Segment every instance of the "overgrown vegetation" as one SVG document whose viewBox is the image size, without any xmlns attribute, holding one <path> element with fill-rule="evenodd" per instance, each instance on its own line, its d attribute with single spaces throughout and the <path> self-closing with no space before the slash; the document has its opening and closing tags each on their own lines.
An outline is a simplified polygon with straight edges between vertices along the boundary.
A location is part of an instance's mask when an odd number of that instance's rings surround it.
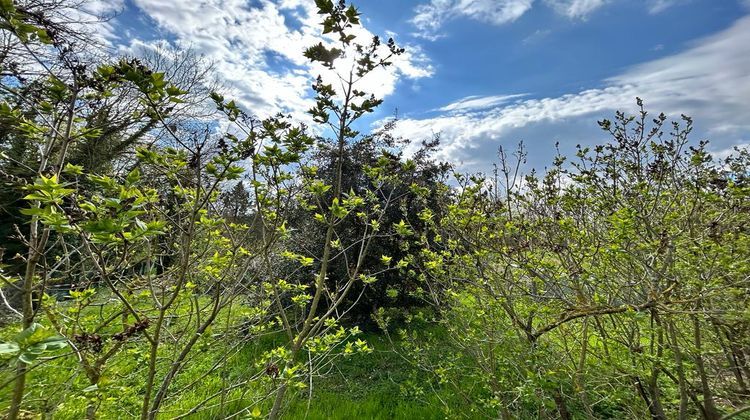
<svg viewBox="0 0 750 420">
<path fill-rule="evenodd" d="M 392 137 L 393 122 L 372 133 L 357 132 L 357 121 L 377 108 L 382 100 L 360 89 L 361 81 L 405 51 L 391 39 L 362 40 L 353 35 L 360 13 L 346 2 L 316 1 L 329 42 L 311 46 L 304 55 L 336 76 L 311 81 L 316 96 L 309 127 L 283 114 L 260 120 L 214 89 L 209 65 L 187 51 L 149 57 L 102 59 L 79 23 L 63 18 L 77 5 L 63 1 L 0 1 L 0 143 L 3 324 L 0 334 L 0 409 L 10 418 L 261 418 L 654 418 L 740 419 L 750 403 L 750 153 L 743 149 L 719 163 L 706 150 L 707 142 L 692 142 L 689 116 L 671 124 L 665 115 L 649 116 L 638 98 L 639 113 L 598 122 L 611 140 L 592 149 L 580 147 L 575 157 L 558 156 L 545 173 L 526 172 L 522 145 L 510 155 L 501 148 L 495 177 L 462 174 L 431 157 L 439 142 L 428 142 L 414 155 L 404 156 L 405 140 Z"/>
</svg>

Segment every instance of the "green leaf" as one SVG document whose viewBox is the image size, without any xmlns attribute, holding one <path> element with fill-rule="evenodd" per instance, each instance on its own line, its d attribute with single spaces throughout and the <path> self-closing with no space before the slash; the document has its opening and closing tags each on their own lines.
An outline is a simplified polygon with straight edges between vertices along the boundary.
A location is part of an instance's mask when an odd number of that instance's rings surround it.
<svg viewBox="0 0 750 420">
<path fill-rule="evenodd" d="M 131 185 L 139 181 L 141 177 L 140 171 L 137 167 L 128 174 L 126 178 L 126 182 Z"/>
<path fill-rule="evenodd" d="M 408 226 L 402 218 L 398 223 L 394 224 L 394 227 L 398 235 L 403 236 L 407 236 L 411 234 L 411 231 Z"/>
<path fill-rule="evenodd" d="M 0 0 L 0 11 L 2 11 L 4 15 L 5 14 L 10 15 L 15 12 L 15 8 L 12 0 Z"/>
<path fill-rule="evenodd" d="M 187 93 L 187 91 L 180 89 L 177 87 L 173 85 L 172 85 L 166 88 L 166 90 L 167 94 L 171 96 L 177 96 L 182 95 Z M 176 98 L 171 98 L 174 99 L 178 99 Z"/>
<path fill-rule="evenodd" d="M 331 209 L 331 213 L 332 213 L 334 217 L 341 219 L 345 217 L 348 213 L 347 209 L 339 204 L 339 200 L 338 198 L 334 198 L 332 202 Z"/>
<path fill-rule="evenodd" d="M 19 344 L 16 342 L 6 342 L 4 343 L 0 343 L 0 356 L 7 355 L 13 355 L 17 354 L 20 350 Z"/>
<path fill-rule="evenodd" d="M 70 164 L 72 163 L 67 163 L 63 170 L 65 173 L 73 175 L 81 175 L 83 172 L 83 166 L 76 165 Z"/>
<path fill-rule="evenodd" d="M 43 208 L 23 208 L 25 209 L 20 209 L 19 212 L 24 215 L 31 216 L 39 216 L 47 213 L 47 209 Z"/>
<path fill-rule="evenodd" d="M 26 348 L 24 353 L 32 353 L 38 355 L 40 355 L 47 350 L 47 344 L 43 342 L 39 342 L 29 346 Z"/>
<path fill-rule="evenodd" d="M 164 79 L 164 73 L 160 73 L 156 72 L 152 73 L 151 77 L 153 86 L 157 89 L 163 89 L 166 83 Z"/>
<path fill-rule="evenodd" d="M 318 14 L 327 14 L 332 12 L 333 10 L 333 4 L 332 0 L 315 0 L 315 3 L 319 11 Z"/>
<path fill-rule="evenodd" d="M 82 392 L 87 393 L 96 391 L 99 389 L 98 384 L 94 384 L 83 389 Z"/>
<path fill-rule="evenodd" d="M 65 337 L 59 336 L 51 336 L 40 342 L 41 343 L 45 344 L 45 351 L 51 351 L 58 350 L 64 348 L 68 346 L 68 341 Z"/>
<path fill-rule="evenodd" d="M 41 324 L 36 323 L 32 323 L 30 326 L 19 333 L 15 337 L 15 341 L 21 343 L 25 341 L 33 335 L 37 330 L 42 328 Z"/>
<path fill-rule="evenodd" d="M 40 355 L 41 354 L 31 351 L 28 351 L 21 353 L 18 359 L 22 362 L 26 364 L 30 364 L 34 362 Z"/>
<path fill-rule="evenodd" d="M 348 9 L 346 10 L 345 14 L 350 23 L 354 24 L 358 24 L 360 23 L 359 16 L 360 14 L 353 5 L 350 5 Z"/>
<path fill-rule="evenodd" d="M 373 276 L 369 275 L 361 274 L 360 273 L 359 278 L 364 284 L 371 284 L 377 281 L 377 278 Z"/>
</svg>

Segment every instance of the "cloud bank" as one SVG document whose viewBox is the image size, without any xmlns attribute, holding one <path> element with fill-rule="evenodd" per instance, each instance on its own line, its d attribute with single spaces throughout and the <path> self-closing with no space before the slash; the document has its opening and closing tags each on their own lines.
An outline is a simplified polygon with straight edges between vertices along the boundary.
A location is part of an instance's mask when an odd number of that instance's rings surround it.
<svg viewBox="0 0 750 420">
<path fill-rule="evenodd" d="M 520 129 L 538 124 L 562 123 L 575 118 L 608 115 L 614 110 L 633 107 L 635 96 L 643 97 L 650 109 L 676 116 L 682 113 L 692 116 L 705 127 L 708 134 L 730 138 L 747 134 L 750 130 L 750 70 L 750 15 L 740 19 L 727 29 L 697 42 L 681 53 L 635 66 L 605 81 L 604 86 L 555 97 L 523 99 L 509 95 L 464 98 L 440 108 L 438 115 L 426 118 L 406 118 L 399 121 L 396 127 L 396 134 L 414 140 L 421 140 L 439 133 L 442 144 L 439 157 L 454 162 L 477 160 L 478 149 L 486 149 L 487 142 L 497 146 Z"/>
</svg>

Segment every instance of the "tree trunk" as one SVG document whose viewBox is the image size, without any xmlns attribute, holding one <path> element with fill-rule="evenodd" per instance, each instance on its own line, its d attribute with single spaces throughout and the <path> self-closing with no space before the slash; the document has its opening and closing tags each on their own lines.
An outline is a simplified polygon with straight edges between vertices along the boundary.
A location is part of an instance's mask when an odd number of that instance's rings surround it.
<svg viewBox="0 0 750 420">
<path fill-rule="evenodd" d="M 696 352 L 694 357 L 697 369 L 700 379 L 703 397 L 704 418 L 707 420 L 719 420 L 721 417 L 715 405 L 705 369 L 705 365 L 701 354 L 702 350 L 701 330 L 699 321 L 697 316 L 693 316 L 694 332 L 694 340 Z"/>
<path fill-rule="evenodd" d="M 559 414 L 561 420 L 572 420 L 572 417 L 569 412 L 566 405 L 565 400 L 559 389 L 556 389 L 553 395 L 553 398 Z"/>
<path fill-rule="evenodd" d="M 678 384 L 680 395 L 680 402 L 678 414 L 678 420 L 687 420 L 688 399 L 689 400 L 683 362 L 683 357 L 681 349 L 679 347 L 677 336 L 675 330 L 674 324 L 670 321 L 667 325 L 669 335 L 671 343 L 670 346 L 674 355 L 676 368 L 678 377 Z"/>
<path fill-rule="evenodd" d="M 276 420 L 280 417 L 282 405 L 287 388 L 287 384 L 283 382 L 277 392 L 272 409 L 268 416 L 269 420 Z"/>
</svg>

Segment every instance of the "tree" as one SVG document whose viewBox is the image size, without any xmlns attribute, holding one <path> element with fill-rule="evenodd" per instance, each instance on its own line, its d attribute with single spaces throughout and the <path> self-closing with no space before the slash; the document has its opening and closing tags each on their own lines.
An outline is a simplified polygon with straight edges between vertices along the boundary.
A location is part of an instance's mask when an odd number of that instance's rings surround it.
<svg viewBox="0 0 750 420">
<path fill-rule="evenodd" d="M 87 98 L 86 107 L 79 110 L 77 123 L 86 134 L 67 144 L 65 152 L 67 163 L 82 166 L 86 172 L 128 171 L 121 167 L 128 156 L 132 157 L 138 145 L 153 144 L 165 137 L 164 126 L 174 126 L 206 116 L 208 96 L 206 89 L 217 88 L 209 79 L 211 65 L 191 51 L 155 50 L 146 55 L 144 60 L 133 58 L 126 59 L 132 66 L 161 74 L 173 84 L 173 88 L 186 92 L 179 100 L 175 99 L 164 109 L 170 112 L 158 115 L 154 114 L 137 86 L 122 84 L 96 97 Z M 8 11 L 3 15 L 8 27 L 2 32 L 2 48 L 5 52 L 0 58 L 3 78 L 0 82 L 0 96 L 28 119 L 40 118 L 37 103 L 44 102 L 46 78 L 52 74 L 66 83 L 78 73 L 84 75 L 97 67 L 116 64 L 100 57 L 96 40 L 88 33 L 86 25 L 71 17 L 86 14 L 78 3 L 66 1 L 27 1 L 16 4 L 12 12 Z M 24 227 L 24 218 L 18 211 L 22 206 L 23 193 L 16 187 L 20 184 L 33 182 L 38 164 L 37 145 L 10 123 L 3 125 L 0 149 L 6 157 L 0 165 L 0 172 L 5 182 L 0 186 L 1 210 L 5 217 L 0 225 L 0 237 L 7 246 L 3 261 L 10 271 L 23 269 L 15 257 L 22 249 L 15 238 Z M 11 292 L 10 301 L 16 305 L 15 295 Z M 100 80 L 95 83 L 106 84 L 109 80 Z M 90 87 L 99 90 L 105 86 L 101 85 Z M 57 121 L 46 121 L 54 125 Z"/>
<path fill-rule="evenodd" d="M 250 201 L 250 195 L 243 185 L 242 181 L 238 181 L 233 188 L 222 193 L 220 197 L 222 204 L 222 215 L 228 220 L 235 223 L 240 223 L 247 222 L 250 216 L 249 211 L 252 204 Z"/>
<path fill-rule="evenodd" d="M 151 71 L 137 60 L 123 60 L 111 65 L 101 65 L 92 69 L 80 61 L 60 25 L 28 7 L 2 3 L 3 28 L 27 54 L 27 62 L 11 61 L 8 66 L 11 72 L 5 78 L 0 114 L 9 138 L 15 141 L 9 167 L 27 169 L 36 180 L 24 186 L 26 179 L 18 177 L 11 179 L 24 190 L 30 207 L 20 211 L 31 219 L 24 243 L 26 247 L 25 267 L 18 277 L 3 275 L 4 282 L 17 289 L 21 298 L 22 331 L 10 353 L 18 353 L 15 386 L 9 412 L 10 419 L 18 418 L 25 389 L 26 372 L 39 353 L 61 348 L 36 336 L 38 312 L 45 312 L 58 333 L 75 333 L 77 325 L 67 326 L 55 320 L 54 311 L 43 300 L 48 284 L 56 278 L 74 275 L 74 267 L 86 261 L 122 303 L 123 330 L 105 355 L 99 355 L 102 345 L 96 335 L 84 331 L 74 337 L 80 347 L 74 347 L 93 386 L 97 385 L 104 365 L 129 337 L 149 327 L 148 317 L 134 307 L 119 279 L 130 274 L 133 267 L 152 254 L 133 251 L 128 245 L 161 234 L 163 223 L 143 208 L 154 204 L 154 190 L 139 188 L 140 173 L 137 168 L 129 172 L 122 183 L 111 177 L 83 173 L 87 169 L 70 161 L 76 146 L 99 137 L 103 130 L 96 122 L 103 118 L 103 124 L 115 124 L 108 99 L 119 94 L 132 98 L 139 105 L 130 110 L 148 118 L 136 117 L 116 128 L 114 132 L 122 133 L 140 124 L 133 135 L 141 135 L 156 122 L 163 123 L 184 92 L 164 79 L 164 74 Z M 145 418 L 150 412 L 150 400 L 163 321 L 188 280 L 187 272 L 192 234 L 198 223 L 209 223 L 199 217 L 219 183 L 229 176 L 237 176 L 237 169 L 227 155 L 216 158 L 209 175 L 214 178 L 204 190 L 200 171 L 191 186 L 181 186 L 176 170 L 184 165 L 181 154 L 167 151 L 163 156 L 144 149 L 139 152 L 141 159 L 161 169 L 174 184 L 180 197 L 194 204 L 178 222 L 184 230 L 177 237 L 182 247 L 177 279 L 172 279 L 173 269 L 163 269 L 162 274 L 169 282 L 150 281 L 150 288 L 171 287 L 170 291 L 162 289 L 159 297 L 155 296 L 156 316 L 153 335 L 145 334 L 152 346 L 143 412 Z M 185 356 L 180 356 L 162 383 L 154 403 L 156 407 Z M 215 319 L 222 300 L 215 293 L 213 311 L 197 328 L 199 334 Z M 65 252 L 60 263 L 50 264 L 48 250 L 58 245 Z M 90 293 L 82 293 L 81 306 L 90 303 Z M 38 75 L 23 65 L 37 66 L 43 72 Z M 193 337 L 185 346 L 187 353 L 195 342 Z M 96 407 L 90 406 L 86 416 L 92 417 Z M 127 326 L 128 316 L 135 317 L 135 324 Z M 82 286 L 87 290 L 95 284 L 86 281 Z M 112 267 L 113 256 L 119 256 L 119 262 Z M 83 190 L 87 182 L 95 188 Z M 70 263 L 75 257 L 81 258 L 75 265 Z M 49 48 L 57 55 L 47 54 Z"/>
<path fill-rule="evenodd" d="M 269 417 L 273 419 L 280 417 L 285 396 L 289 386 L 305 386 L 295 378 L 302 374 L 313 375 L 315 370 L 331 362 L 330 354 L 342 345 L 344 354 L 369 350 L 364 341 L 343 344 L 349 337 L 358 334 L 358 328 L 347 330 L 339 326 L 339 318 L 350 309 L 344 306 L 356 283 L 373 283 L 380 272 L 391 269 L 390 264 L 384 260 L 377 273 L 364 270 L 371 246 L 381 238 L 395 234 L 384 231 L 391 228 L 383 224 L 386 211 L 396 203 L 392 185 L 399 181 L 387 170 L 400 163 L 385 152 L 366 173 L 374 187 L 360 195 L 351 189 L 344 190 L 344 169 L 346 150 L 359 134 L 353 127 L 354 122 L 375 109 L 383 101 L 357 89 L 358 82 L 376 69 L 390 65 L 391 58 L 403 52 L 391 38 L 384 45 L 377 36 L 368 44 L 359 44 L 349 30 L 359 23 L 359 11 L 342 1 L 335 4 L 329 0 L 316 2 L 323 19 L 323 34 L 331 33 L 337 40 L 338 46 L 317 44 L 304 51 L 307 58 L 334 72 L 340 71 L 337 65 L 345 57 L 350 57 L 351 67 L 335 75 L 342 88 L 338 90 L 319 76 L 312 87 L 316 94 L 316 104 L 310 111 L 314 121 L 330 130 L 334 137 L 333 148 L 336 154 L 330 185 L 318 176 L 318 168 L 306 165 L 300 168 L 302 192 L 297 196 L 291 196 L 292 187 L 269 189 L 269 185 L 279 185 L 279 181 L 264 184 L 256 178 L 261 174 L 267 179 L 284 179 L 288 177 L 282 166 L 294 161 L 288 154 L 291 147 L 279 148 L 285 142 L 271 134 L 267 135 L 274 143 L 256 151 L 264 150 L 264 154 L 256 153 L 254 161 L 266 164 L 264 172 L 253 171 L 253 197 L 265 232 L 282 229 L 285 233 L 289 226 L 279 221 L 279 212 L 263 212 L 263 207 L 279 207 L 293 197 L 325 230 L 320 248 L 297 253 L 281 248 L 281 255 L 298 263 L 296 270 L 314 266 L 314 281 L 296 281 L 293 277 L 269 279 L 268 284 L 288 339 L 287 344 L 269 353 L 268 362 L 270 376 L 281 379 Z M 360 237 L 349 238 L 340 233 L 343 220 L 356 217 L 367 224 Z M 346 259 L 347 272 L 334 285 L 326 282 L 336 259 Z M 265 259 L 267 273 L 275 273 L 270 243 Z M 350 249 L 360 249 L 351 258 L 343 251 Z M 301 352 L 308 352 L 308 362 L 300 361 Z M 286 142 L 294 136 L 287 134 Z"/>
<path fill-rule="evenodd" d="M 418 216 L 424 212 L 440 212 L 435 199 L 446 186 L 444 182 L 450 168 L 448 164 L 434 162 L 429 154 L 439 145 L 437 141 L 427 143 L 409 159 L 405 158 L 402 151 L 406 141 L 398 141 L 389 135 L 390 124 L 382 131 L 366 137 L 344 149 L 342 166 L 342 191 L 350 191 L 359 196 L 375 195 L 375 200 L 367 202 L 363 208 L 373 213 L 379 208 L 383 209 L 382 226 L 392 226 L 402 223 L 408 224 L 416 237 L 429 233 Z M 372 313 L 380 308 L 406 309 L 423 304 L 423 299 L 418 296 L 418 290 L 425 286 L 413 275 L 409 275 L 407 270 L 385 270 L 379 274 L 377 281 L 369 284 L 356 283 L 343 306 L 352 308 L 347 313 L 348 322 L 368 328 L 373 325 Z M 405 245 L 406 237 L 383 235 L 371 244 L 369 255 L 363 262 L 362 271 L 381 272 L 384 260 L 396 268 L 408 254 Z M 305 253 L 322 247 L 318 239 L 325 235 L 325 226 L 308 217 L 303 208 L 291 221 L 294 231 L 295 242 L 294 252 Z M 318 168 L 317 175 L 325 184 L 333 185 L 337 171 L 338 154 L 335 147 L 321 147 L 313 158 Z M 331 263 L 329 270 L 328 287 L 333 288 L 348 276 L 349 262 L 357 260 L 357 247 L 344 249 L 340 247 L 341 257 Z M 338 224 L 337 239 L 361 237 L 368 228 L 368 221 L 360 218 L 347 218 Z M 387 170 L 395 179 L 384 189 L 373 183 L 369 173 L 370 169 L 382 166 L 387 162 Z M 330 190 L 325 200 L 332 199 Z"/>
</svg>

